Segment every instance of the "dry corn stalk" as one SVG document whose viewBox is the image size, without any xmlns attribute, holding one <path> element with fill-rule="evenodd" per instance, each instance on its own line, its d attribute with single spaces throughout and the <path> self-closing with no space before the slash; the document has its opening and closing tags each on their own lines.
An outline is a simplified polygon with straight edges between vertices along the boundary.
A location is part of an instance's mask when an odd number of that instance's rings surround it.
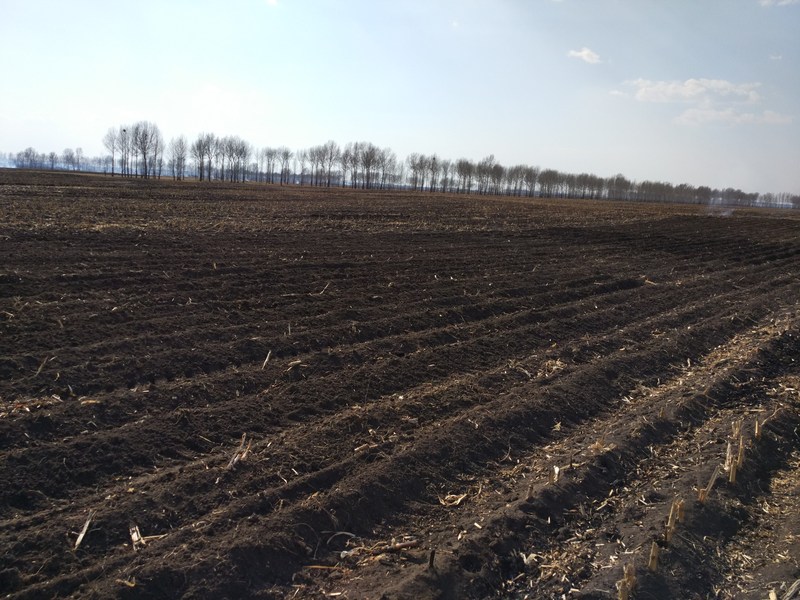
<svg viewBox="0 0 800 600">
<path fill-rule="evenodd" d="M 761 425 L 759 421 L 757 415 L 755 419 L 754 434 L 754 439 L 759 440 L 761 436 Z"/>
<path fill-rule="evenodd" d="M 448 494 L 443 498 L 439 496 L 439 501 L 443 506 L 450 507 L 458 506 L 466 499 L 467 495 L 466 493 L 460 495 L 452 494 Z"/>
<path fill-rule="evenodd" d="M 618 593 L 618 600 L 630 600 L 630 594 L 632 590 L 629 588 L 628 584 L 625 579 L 617 581 Z"/>
<path fill-rule="evenodd" d="M 252 440 L 248 441 L 245 446 L 246 438 L 247 433 L 243 433 L 240 444 L 227 465 L 225 469 L 230 469 L 234 467 L 238 462 L 246 459 L 249 454 L 252 442 Z"/>
<path fill-rule="evenodd" d="M 623 578 L 617 582 L 617 585 L 619 592 L 618 596 L 619 600 L 629 600 L 631 593 L 636 586 L 637 580 L 636 581 L 635 567 L 633 563 L 628 563 L 623 566 Z"/>
<path fill-rule="evenodd" d="M 682 498 L 677 501 L 677 522 L 684 522 L 685 518 L 685 502 Z"/>
<path fill-rule="evenodd" d="M 77 550 L 84 538 L 89 528 L 89 526 L 95 514 L 95 510 L 91 510 L 84 524 L 82 529 L 78 535 L 73 550 Z"/>
<path fill-rule="evenodd" d="M 129 527 L 129 531 L 132 542 L 132 547 L 135 552 L 140 546 L 144 546 L 146 543 L 141 534 L 139 529 L 137 525 L 131 524 Z"/>
<path fill-rule="evenodd" d="M 739 419 L 732 422 L 732 436 L 734 439 L 740 437 L 742 429 L 743 423 L 743 419 Z"/>
<path fill-rule="evenodd" d="M 652 572 L 657 572 L 658 566 L 659 551 L 659 547 L 657 543 L 653 540 L 651 547 L 648 564 L 648 569 Z"/>
<path fill-rule="evenodd" d="M 734 484 L 736 483 L 737 467 L 737 463 L 733 462 L 730 469 L 729 474 L 729 483 Z"/>
<path fill-rule="evenodd" d="M 782 600 L 791 600 L 797 597 L 800 592 L 800 578 L 794 582 L 783 596 Z"/>
<path fill-rule="evenodd" d="M 550 472 L 549 479 L 549 483 L 554 484 L 558 482 L 560 474 L 561 468 L 556 465 L 554 465 L 552 471 Z"/>
<path fill-rule="evenodd" d="M 683 502 L 681 499 L 676 498 L 672 503 L 667 521 L 665 533 L 665 540 L 668 544 L 670 542 L 674 533 L 679 517 L 682 508 Z"/>
<path fill-rule="evenodd" d="M 701 503 L 705 502 L 712 489 L 714 484 L 720 473 L 720 467 L 721 466 L 717 465 L 709 480 L 707 486 L 699 491 L 698 499 Z"/>
<path fill-rule="evenodd" d="M 629 586 L 631 589 L 635 588 L 637 580 L 635 570 L 635 566 L 633 563 L 629 563 L 623 566 L 623 577 L 626 582 L 628 582 Z"/>
<path fill-rule="evenodd" d="M 723 468 L 725 472 L 729 472 L 733 463 L 733 447 L 731 442 L 729 441 L 727 444 L 726 458 Z"/>
</svg>

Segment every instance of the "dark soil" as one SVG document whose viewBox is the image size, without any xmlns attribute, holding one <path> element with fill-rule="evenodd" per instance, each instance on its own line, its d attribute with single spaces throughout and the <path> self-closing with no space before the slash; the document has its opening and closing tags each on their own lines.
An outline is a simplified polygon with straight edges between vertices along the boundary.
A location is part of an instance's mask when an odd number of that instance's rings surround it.
<svg viewBox="0 0 800 600">
<path fill-rule="evenodd" d="M 699 207 L 511 199 L 267 186 L 135 181 L 91 176 L 0 171 L 0 574 L 0 596 L 11 598 L 562 598 L 617 598 L 625 564 L 637 571 L 631 598 L 763 598 L 783 595 L 800 576 L 800 359 L 800 214 L 744 210 L 722 217 Z M 667 541 L 666 524 L 674 500 L 683 500 L 683 516 Z M 719 465 L 719 475 L 703 503 L 697 497 Z M 660 549 L 657 564 L 647 569 L 652 546 Z M 728 446 L 738 467 L 732 484 Z"/>
</svg>

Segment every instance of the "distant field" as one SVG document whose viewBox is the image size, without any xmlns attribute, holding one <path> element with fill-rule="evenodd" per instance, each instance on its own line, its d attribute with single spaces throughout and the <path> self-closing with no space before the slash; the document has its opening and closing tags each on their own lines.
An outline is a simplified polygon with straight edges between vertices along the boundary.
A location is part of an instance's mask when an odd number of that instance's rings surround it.
<svg viewBox="0 0 800 600">
<path fill-rule="evenodd" d="M 738 211 L 724 217 L 697 207 L 367 192 L 337 189 L 141 181 L 94 176 L 0 171 L 0 596 L 12 598 L 234 598 L 335 597 L 344 598 L 617 598 L 625 564 L 636 566 L 634 598 L 767 598 L 773 588 L 780 598 L 800 574 L 800 215 L 794 212 Z M 697 498 L 720 467 L 703 503 Z M 659 554 L 651 572 L 647 567 L 654 544 Z"/>
</svg>

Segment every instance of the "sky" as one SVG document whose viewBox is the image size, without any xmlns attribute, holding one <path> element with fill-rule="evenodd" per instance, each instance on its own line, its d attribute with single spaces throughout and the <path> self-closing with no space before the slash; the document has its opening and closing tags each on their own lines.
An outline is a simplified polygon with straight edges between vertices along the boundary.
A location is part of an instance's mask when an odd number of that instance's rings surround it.
<svg viewBox="0 0 800 600">
<path fill-rule="evenodd" d="M 327 142 L 368 141 L 404 157 L 413 152 L 476 161 L 492 153 L 502 165 L 526 164 L 573 173 L 587 172 L 606 177 L 621 173 L 632 179 L 738 188 L 748 192 L 800 192 L 800 0 L 136 0 L 0 0 L 0 58 L 4 74 L 0 95 L 0 151 L 17 152 L 31 145 L 40 153 L 81 147 L 87 157 L 106 153 L 101 141 L 108 128 L 145 120 L 157 123 L 166 141 L 181 134 L 193 139 L 199 132 L 240 136 L 257 148 L 282 145 L 297 150 Z"/>
</svg>

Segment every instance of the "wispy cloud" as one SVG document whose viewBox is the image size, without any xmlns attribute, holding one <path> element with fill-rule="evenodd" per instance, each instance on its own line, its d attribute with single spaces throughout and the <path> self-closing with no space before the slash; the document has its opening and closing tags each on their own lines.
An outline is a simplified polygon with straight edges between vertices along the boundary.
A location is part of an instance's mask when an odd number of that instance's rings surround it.
<svg viewBox="0 0 800 600">
<path fill-rule="evenodd" d="M 778 54 L 774 54 L 769 56 L 769 59 L 775 61 L 779 61 L 783 59 L 782 55 Z"/>
<path fill-rule="evenodd" d="M 587 63 L 592 64 L 596 64 L 601 62 L 599 55 L 587 47 L 583 47 L 580 51 L 570 50 L 566 55 L 571 58 L 576 58 L 582 60 Z"/>
<path fill-rule="evenodd" d="M 690 124 L 718 123 L 739 124 L 766 124 L 773 125 L 788 124 L 793 121 L 793 117 L 768 110 L 759 113 L 747 112 L 737 112 L 733 107 L 722 109 L 714 109 L 692 108 L 685 111 L 675 119 L 675 123 Z"/>
<path fill-rule="evenodd" d="M 795 4 L 800 4 L 800 0 L 759 0 L 759 4 L 764 7 L 775 6 L 783 6 Z"/>
<path fill-rule="evenodd" d="M 688 79 L 684 81 L 654 81 L 643 78 L 624 82 L 629 87 L 633 87 L 633 97 L 640 102 L 671 103 L 690 106 L 673 119 L 676 123 L 687 124 L 721 123 L 734 124 L 762 124 L 775 125 L 791 123 L 794 118 L 769 110 L 754 110 L 754 106 L 762 102 L 762 98 L 757 90 L 762 85 L 758 82 L 736 83 L 720 79 Z"/>
<path fill-rule="evenodd" d="M 269 6 L 273 7 L 278 5 L 278 0 L 265 0 L 266 4 Z"/>
<path fill-rule="evenodd" d="M 760 87 L 761 83 L 748 83 L 736 84 L 726 80 L 714 79 L 690 79 L 683 81 L 654 81 L 639 78 L 625 83 L 635 88 L 635 98 L 640 101 L 655 102 L 673 102 L 696 103 L 702 106 L 709 107 L 721 99 L 730 99 L 754 103 L 761 99 L 756 89 Z"/>
</svg>

